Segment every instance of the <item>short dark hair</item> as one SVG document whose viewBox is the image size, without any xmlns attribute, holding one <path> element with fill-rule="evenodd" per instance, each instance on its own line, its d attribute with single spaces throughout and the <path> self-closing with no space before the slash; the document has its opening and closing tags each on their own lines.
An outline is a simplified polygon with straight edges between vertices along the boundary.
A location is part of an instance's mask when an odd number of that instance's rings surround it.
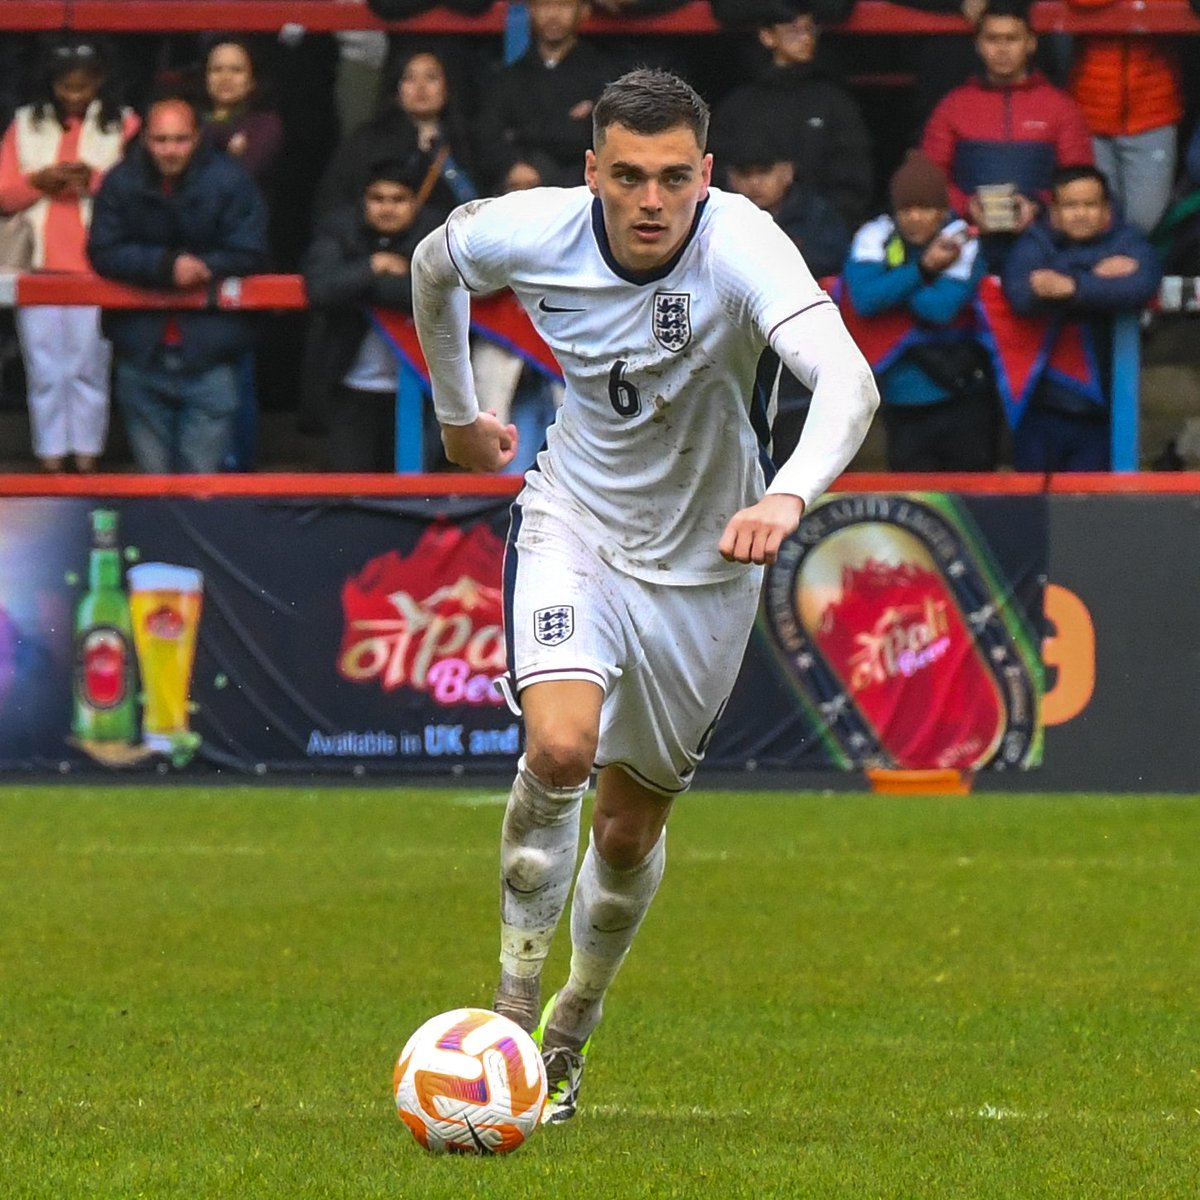
<svg viewBox="0 0 1200 1200">
<path fill-rule="evenodd" d="M 1110 203 L 1112 196 L 1111 186 L 1108 179 L 1102 170 L 1091 164 L 1072 164 L 1058 167 L 1053 173 L 1050 180 L 1051 192 L 1056 198 L 1059 188 L 1083 180 L 1093 180 L 1099 184 L 1105 201 Z"/>
<path fill-rule="evenodd" d="M 391 182 L 407 188 L 415 195 L 419 190 L 429 167 L 423 155 L 416 152 L 406 157 L 393 157 L 378 160 L 371 163 L 366 174 L 364 189 L 379 181 Z"/>
<path fill-rule="evenodd" d="M 989 0 L 978 19 L 976 25 L 977 29 L 981 27 L 984 21 L 991 17 L 1016 19 L 1030 27 L 1030 0 Z"/>
<path fill-rule="evenodd" d="M 607 127 L 617 124 L 639 135 L 653 135 L 682 126 L 692 130 L 702 151 L 706 149 L 710 114 L 708 105 L 686 81 L 666 70 L 638 67 L 606 85 L 593 110 L 593 147 L 601 146 Z"/>
</svg>

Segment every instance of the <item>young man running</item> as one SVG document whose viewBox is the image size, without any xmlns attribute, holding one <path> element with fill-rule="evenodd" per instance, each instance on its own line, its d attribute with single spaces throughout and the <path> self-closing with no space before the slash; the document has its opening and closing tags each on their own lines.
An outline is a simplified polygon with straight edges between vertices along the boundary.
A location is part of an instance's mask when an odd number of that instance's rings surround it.
<svg viewBox="0 0 1200 1200">
<path fill-rule="evenodd" d="M 563 368 L 566 399 L 514 505 L 504 570 L 510 692 L 520 703 L 527 735 L 501 834 L 501 973 L 493 1006 L 539 1036 L 550 1083 L 549 1120 L 574 1115 L 584 1060 L 608 989 L 656 892 L 665 863 L 665 823 L 674 798 L 686 791 L 734 683 L 756 613 L 762 572 L 809 505 L 851 461 L 879 399 L 870 369 L 790 240 L 749 200 L 712 189 L 707 107 L 688 84 L 665 72 L 637 69 L 609 85 L 593 109 L 593 150 L 586 152 L 585 187 L 523 191 L 463 206 L 414 255 L 414 315 L 431 374 L 434 404 L 449 459 L 474 471 L 494 471 L 512 460 L 517 431 L 477 407 L 468 360 L 468 296 L 511 287 Z M 796 451 L 768 484 L 762 442 L 771 425 L 759 363 L 769 348 L 813 391 L 812 410 Z M 575 875 L 582 798 L 593 770 L 599 772 L 591 835 L 575 885 L 570 924 L 573 951 L 569 978 L 539 1018 L 541 970 Z"/>
</svg>

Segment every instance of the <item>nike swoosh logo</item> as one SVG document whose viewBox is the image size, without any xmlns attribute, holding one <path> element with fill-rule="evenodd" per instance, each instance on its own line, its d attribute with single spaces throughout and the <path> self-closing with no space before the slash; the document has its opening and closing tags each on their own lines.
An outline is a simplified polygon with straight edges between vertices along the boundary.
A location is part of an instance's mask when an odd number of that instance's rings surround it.
<svg viewBox="0 0 1200 1200">
<path fill-rule="evenodd" d="M 548 304 L 544 296 L 539 302 L 538 307 L 540 311 L 547 313 L 574 313 L 586 311 L 584 308 L 579 308 L 559 307 Z"/>
</svg>

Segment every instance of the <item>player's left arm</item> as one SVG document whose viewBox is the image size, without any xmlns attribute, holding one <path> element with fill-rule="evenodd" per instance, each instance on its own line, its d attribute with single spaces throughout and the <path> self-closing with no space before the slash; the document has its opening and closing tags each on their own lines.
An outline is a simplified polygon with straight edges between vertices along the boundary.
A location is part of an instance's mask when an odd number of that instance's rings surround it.
<svg viewBox="0 0 1200 1200">
<path fill-rule="evenodd" d="M 784 540 L 794 532 L 806 510 L 845 469 L 862 443 L 880 399 L 872 370 L 850 336 L 835 305 L 823 302 L 779 326 L 771 345 L 789 369 L 814 392 L 802 435 L 793 454 L 785 461 L 760 501 L 734 514 L 727 525 L 718 547 L 726 560 L 760 564 L 773 563 Z"/>
<path fill-rule="evenodd" d="M 719 551 L 727 560 L 757 564 L 774 563 L 782 543 L 796 529 L 804 512 L 848 465 L 864 438 L 880 398 L 870 367 L 849 334 L 836 306 L 814 281 L 801 255 L 772 221 L 753 218 L 742 221 L 730 240 L 734 253 L 723 257 L 713 281 L 732 318 L 752 321 L 788 369 L 813 392 L 809 414 L 796 449 L 781 467 L 761 500 L 734 514 L 719 541 Z"/>
</svg>

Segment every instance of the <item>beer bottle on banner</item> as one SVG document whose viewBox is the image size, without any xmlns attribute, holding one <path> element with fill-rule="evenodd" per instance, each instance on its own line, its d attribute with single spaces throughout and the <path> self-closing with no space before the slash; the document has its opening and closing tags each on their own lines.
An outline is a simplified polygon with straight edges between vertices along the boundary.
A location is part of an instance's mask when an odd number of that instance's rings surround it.
<svg viewBox="0 0 1200 1200">
<path fill-rule="evenodd" d="M 122 567 L 117 537 L 117 513 L 99 508 L 91 513 L 92 543 L 89 559 L 88 586 L 77 607 L 75 617 L 74 686 L 73 735 L 82 741 L 131 742 L 137 731 L 136 700 L 130 605 L 123 587 Z"/>
</svg>

